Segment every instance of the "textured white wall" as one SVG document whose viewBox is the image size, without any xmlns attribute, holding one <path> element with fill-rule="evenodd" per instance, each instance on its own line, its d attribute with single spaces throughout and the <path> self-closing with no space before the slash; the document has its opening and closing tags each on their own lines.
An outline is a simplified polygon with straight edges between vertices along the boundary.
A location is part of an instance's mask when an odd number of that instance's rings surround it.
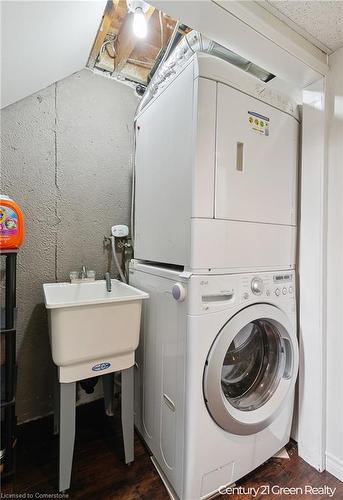
<svg viewBox="0 0 343 500">
<path fill-rule="evenodd" d="M 133 117 L 138 100 L 130 87 L 83 70 L 35 94 L 1 110 L 2 130 L 1 157 L 2 191 L 16 200 L 24 211 L 26 227 L 26 237 L 18 258 L 18 290 L 17 299 L 19 310 L 18 335 L 18 373 L 17 412 L 20 422 L 43 415 L 51 410 L 53 379 L 53 370 L 48 339 L 47 320 L 43 300 L 42 286 L 44 282 L 67 280 L 70 270 L 77 269 L 83 264 L 97 271 L 100 278 L 107 269 L 108 255 L 103 248 L 103 236 L 109 233 L 110 226 L 117 223 L 129 224 L 130 202 Z"/>
<path fill-rule="evenodd" d="M 327 276 L 327 432 L 326 455 L 327 469 L 343 481 L 343 294 L 342 290 L 343 274 L 343 47 L 329 57 L 331 72 L 328 82 L 329 132 L 328 171 L 328 240 L 327 251 L 328 255 Z"/>
</svg>

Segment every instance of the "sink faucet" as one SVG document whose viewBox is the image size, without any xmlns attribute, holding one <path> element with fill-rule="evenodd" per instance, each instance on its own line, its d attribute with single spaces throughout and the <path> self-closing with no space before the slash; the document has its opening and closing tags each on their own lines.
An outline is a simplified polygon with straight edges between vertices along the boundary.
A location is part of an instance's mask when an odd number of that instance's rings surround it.
<svg viewBox="0 0 343 500">
<path fill-rule="evenodd" d="M 110 273 L 108 272 L 106 272 L 105 275 L 106 284 L 107 292 L 111 292 L 111 280 Z"/>
<path fill-rule="evenodd" d="M 80 276 L 81 279 L 85 279 L 87 276 L 87 267 L 83 265 L 81 269 Z"/>
</svg>

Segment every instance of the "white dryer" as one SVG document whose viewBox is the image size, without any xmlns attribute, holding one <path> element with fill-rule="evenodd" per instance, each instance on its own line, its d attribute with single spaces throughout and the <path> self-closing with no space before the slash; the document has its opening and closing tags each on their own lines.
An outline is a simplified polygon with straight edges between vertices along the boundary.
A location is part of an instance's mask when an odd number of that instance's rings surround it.
<svg viewBox="0 0 343 500">
<path fill-rule="evenodd" d="M 295 271 L 273 272 L 233 275 L 193 275 L 174 270 L 146 265 L 133 261 L 130 270 L 130 283 L 149 293 L 151 299 L 144 305 L 140 346 L 137 354 L 136 399 L 136 425 L 153 455 L 156 465 L 175 498 L 194 500 L 211 496 L 222 486 L 233 483 L 266 461 L 289 441 L 293 411 L 294 389 L 298 368 L 298 347 L 296 335 L 295 286 Z"/>
<path fill-rule="evenodd" d="M 196 273 L 221 273 L 294 268 L 296 243 L 297 169 L 299 123 L 295 106 L 264 83 L 214 56 L 195 54 L 191 59 L 167 72 L 169 79 L 162 82 L 154 97 L 135 117 L 135 222 L 134 226 L 135 258 L 152 262 L 178 265 Z"/>
</svg>

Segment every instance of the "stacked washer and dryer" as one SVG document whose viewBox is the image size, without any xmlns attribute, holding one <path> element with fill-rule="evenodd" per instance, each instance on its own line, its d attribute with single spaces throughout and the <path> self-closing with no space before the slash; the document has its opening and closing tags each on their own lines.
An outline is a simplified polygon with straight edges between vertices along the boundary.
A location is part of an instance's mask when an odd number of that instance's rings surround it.
<svg viewBox="0 0 343 500">
<path fill-rule="evenodd" d="M 188 500 L 207 498 L 224 486 L 232 484 L 271 457 L 289 441 L 293 412 L 294 390 L 298 367 L 298 351 L 296 331 L 295 273 L 298 133 L 299 124 L 295 106 L 287 99 L 258 80 L 216 57 L 197 53 L 184 63 L 168 71 L 163 83 L 155 88 L 153 96 L 137 114 L 135 122 L 136 138 L 135 164 L 134 227 L 135 257 L 130 266 L 130 283 L 149 293 L 143 312 L 141 338 L 136 361 L 136 425 L 172 497 Z"/>
</svg>

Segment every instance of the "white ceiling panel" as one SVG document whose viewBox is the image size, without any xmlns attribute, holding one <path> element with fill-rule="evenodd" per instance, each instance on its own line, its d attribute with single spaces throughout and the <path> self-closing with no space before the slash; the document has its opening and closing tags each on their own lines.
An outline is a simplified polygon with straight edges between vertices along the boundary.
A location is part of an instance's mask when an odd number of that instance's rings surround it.
<svg viewBox="0 0 343 500">
<path fill-rule="evenodd" d="M 263 0 L 258 3 L 312 43 L 325 52 L 329 54 L 343 46 L 343 1 L 327 0 L 298 1 L 296 0 Z"/>
</svg>

